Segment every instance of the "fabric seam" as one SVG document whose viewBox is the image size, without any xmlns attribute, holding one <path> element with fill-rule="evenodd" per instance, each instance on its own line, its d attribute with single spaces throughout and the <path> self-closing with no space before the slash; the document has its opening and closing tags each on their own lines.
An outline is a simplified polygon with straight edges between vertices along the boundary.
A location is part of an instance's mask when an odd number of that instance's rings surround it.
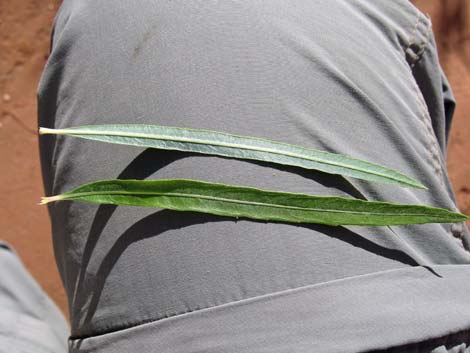
<svg viewBox="0 0 470 353">
<path fill-rule="evenodd" d="M 414 57 L 411 59 L 409 64 L 411 73 L 413 77 L 413 89 L 415 94 L 415 98 L 418 104 L 420 112 L 420 119 L 424 127 L 424 132 L 426 136 L 426 140 L 428 141 L 428 157 L 434 170 L 439 176 L 439 181 L 441 185 L 444 185 L 443 165 L 439 151 L 439 147 L 432 128 L 430 115 L 423 97 L 411 70 L 419 61 L 422 58 L 425 51 L 428 47 L 432 30 L 432 26 L 430 21 L 426 21 L 425 17 L 417 11 L 416 16 L 416 21 L 408 38 L 408 44 L 405 50 L 405 56 L 409 49 L 410 50 L 413 45 L 418 45 L 416 42 L 419 25 L 421 22 L 426 28 L 426 34 L 424 40 L 420 43 Z"/>
<path fill-rule="evenodd" d="M 276 298 L 293 293 L 311 290 L 328 286 L 343 282 L 352 281 L 364 278 L 377 276 L 389 273 L 398 272 L 410 272 L 415 273 L 419 271 L 429 272 L 428 266 L 414 266 L 405 268 L 392 269 L 359 275 L 313 284 L 306 285 L 298 287 L 291 287 L 278 291 L 254 296 L 231 301 L 206 307 L 198 308 L 172 315 L 165 315 L 155 318 L 144 319 L 138 322 L 132 323 L 122 323 L 122 325 L 100 331 L 95 334 L 71 335 L 68 341 L 82 341 L 86 339 L 91 339 L 106 335 L 115 333 L 147 324 L 170 320 L 179 319 L 198 312 L 206 312 L 211 310 L 239 305 L 243 303 L 257 302 L 267 298 Z M 437 267 L 455 267 L 463 265 L 439 265 Z M 434 266 L 430 266 L 433 270 L 438 271 Z M 470 270 L 470 265 L 467 266 Z"/>
</svg>

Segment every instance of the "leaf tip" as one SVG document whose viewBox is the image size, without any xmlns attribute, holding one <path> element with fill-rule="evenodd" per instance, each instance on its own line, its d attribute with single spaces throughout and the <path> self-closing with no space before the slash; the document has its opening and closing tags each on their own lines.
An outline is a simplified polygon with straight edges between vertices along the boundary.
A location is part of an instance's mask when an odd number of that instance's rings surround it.
<svg viewBox="0 0 470 353">
<path fill-rule="evenodd" d="M 461 222 L 470 221 L 470 215 L 466 215 L 461 213 L 455 213 L 455 214 L 459 219 L 454 222 Z"/>
<path fill-rule="evenodd" d="M 418 189 L 425 190 L 429 190 L 428 187 L 427 187 L 420 182 L 414 179 L 408 178 L 407 182 L 406 183 L 408 187 L 416 188 Z"/>
</svg>

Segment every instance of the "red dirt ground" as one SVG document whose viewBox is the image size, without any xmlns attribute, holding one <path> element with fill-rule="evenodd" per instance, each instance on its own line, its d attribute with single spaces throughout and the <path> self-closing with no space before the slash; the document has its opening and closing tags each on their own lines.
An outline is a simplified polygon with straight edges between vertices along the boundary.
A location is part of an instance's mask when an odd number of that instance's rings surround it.
<svg viewBox="0 0 470 353">
<path fill-rule="evenodd" d="M 50 225 L 46 208 L 36 205 L 43 192 L 40 171 L 37 141 L 36 90 L 41 71 L 47 58 L 49 47 L 50 26 L 60 2 L 59 0 L 0 0 L 0 159 L 2 166 L 0 177 L 0 193 L 2 197 L 2 207 L 0 211 L 0 237 L 13 245 L 20 255 L 28 269 L 62 309 L 66 311 L 66 300 L 54 261 L 50 235 Z M 414 2 L 425 12 L 431 15 L 439 45 L 441 61 L 454 90 L 458 103 L 448 154 L 448 166 L 462 213 L 470 214 L 470 17 L 470 0 L 420 0 Z"/>
</svg>

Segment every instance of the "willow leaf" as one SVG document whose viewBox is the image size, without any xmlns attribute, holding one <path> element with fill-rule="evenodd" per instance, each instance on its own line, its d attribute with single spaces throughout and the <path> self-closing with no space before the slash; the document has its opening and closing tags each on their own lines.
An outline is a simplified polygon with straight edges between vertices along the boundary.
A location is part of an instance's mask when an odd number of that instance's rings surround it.
<svg viewBox="0 0 470 353">
<path fill-rule="evenodd" d="M 81 126 L 62 129 L 56 129 L 40 128 L 39 133 L 44 134 L 70 135 L 77 137 L 111 143 L 161 149 L 185 151 L 243 159 L 257 160 L 317 170 L 332 174 L 337 174 L 371 181 L 417 188 L 426 189 L 421 183 L 405 175 L 391 169 L 365 161 L 341 155 L 263 139 L 229 134 L 222 132 L 153 125 L 123 124 L 119 125 L 99 125 Z"/>
<path fill-rule="evenodd" d="M 442 209 L 418 205 L 405 205 L 337 197 L 322 197 L 300 194 L 263 190 L 247 187 L 235 186 L 182 179 L 166 180 L 103 180 L 83 185 L 73 190 L 57 196 L 43 198 L 41 203 L 63 200 L 73 200 L 104 204 L 108 204 L 163 208 L 180 211 L 193 211 L 233 217 L 244 217 L 261 220 L 301 223 L 317 223 L 331 225 L 370 225 L 374 226 L 460 222 L 466 220 L 468 216 Z"/>
</svg>

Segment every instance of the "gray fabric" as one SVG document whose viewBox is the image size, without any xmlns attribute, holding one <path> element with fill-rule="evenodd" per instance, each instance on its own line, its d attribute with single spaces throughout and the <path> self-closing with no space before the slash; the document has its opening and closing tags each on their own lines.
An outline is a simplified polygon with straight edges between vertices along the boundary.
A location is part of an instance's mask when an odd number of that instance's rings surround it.
<svg viewBox="0 0 470 353">
<path fill-rule="evenodd" d="M 390 348 L 385 350 L 375 351 L 375 353 L 400 353 L 404 352 L 409 353 L 420 353 L 424 352 L 437 353 L 470 353 L 470 330 L 466 330 L 444 336 L 430 339 L 425 341 Z"/>
<path fill-rule="evenodd" d="M 62 137 L 41 136 L 40 143 L 45 190 L 48 195 L 61 193 L 91 180 L 117 178 L 189 178 L 293 192 L 358 197 L 404 203 L 418 203 L 455 210 L 456 206 L 445 165 L 445 150 L 454 101 L 439 65 L 429 20 L 407 1 L 213 0 L 200 1 L 166 0 L 114 1 L 65 0 L 56 19 L 51 54 L 38 89 L 40 126 L 59 128 L 87 124 L 122 123 L 146 123 L 217 130 L 271 139 L 354 156 L 394 168 L 423 182 L 430 189 L 426 191 L 373 184 L 331 175 L 259 163 L 167 151 L 145 150 Z M 125 333 L 125 329 L 193 312 L 297 288 L 392 271 L 424 271 L 416 265 L 436 266 L 446 264 L 461 265 L 455 271 L 467 271 L 470 263 L 469 233 L 463 225 L 437 224 L 401 227 L 334 227 L 258 222 L 197 214 L 124 207 L 100 206 L 75 202 L 62 202 L 49 205 L 57 262 L 69 299 L 72 324 L 72 341 L 75 351 L 102 351 L 125 352 L 139 342 Z M 174 339 L 179 343 L 178 352 L 192 352 L 205 341 L 182 329 Z M 211 343 L 225 346 L 217 352 L 245 351 L 253 352 L 252 346 L 233 340 L 225 341 L 212 334 Z M 357 338 L 379 343 L 381 338 L 394 345 L 405 343 L 401 331 L 394 327 L 377 338 Z M 338 343 L 356 319 L 346 315 L 344 325 L 323 334 Z M 454 311 L 440 328 L 442 335 L 460 327 L 458 315 Z M 405 298 L 398 296 L 381 309 L 386 319 Z M 253 307 L 253 320 L 271 324 L 272 316 Z M 146 332 L 145 345 L 157 344 L 158 328 Z M 289 333 L 299 340 L 296 352 L 311 352 L 294 331 Z M 382 276 L 369 277 L 371 288 L 381 288 Z M 324 299 L 336 303 L 346 292 L 336 292 Z M 457 297 L 464 298 L 465 286 L 456 287 Z M 432 297 L 432 292 L 422 288 L 418 295 Z M 367 313 L 378 309 L 374 306 L 361 306 Z M 325 317 L 309 317 L 313 324 Z M 139 351 L 150 351 L 143 343 Z M 280 324 L 287 319 L 276 317 Z"/>
<path fill-rule="evenodd" d="M 67 349 L 67 342 L 70 330 L 61 312 L 38 285 L 24 267 L 17 255 L 5 244 L 0 241 L 0 353 L 64 353 Z"/>
<path fill-rule="evenodd" d="M 303 352 L 346 353 L 373 351 L 378 347 L 386 348 L 388 352 L 412 352 L 441 353 L 446 346 L 450 348 L 458 344 L 470 344 L 470 331 L 453 337 L 452 333 L 468 329 L 468 319 L 470 312 L 468 301 L 470 266 L 440 265 L 435 267 L 443 278 L 437 277 L 423 268 L 416 267 L 380 272 L 287 290 L 225 304 L 143 324 L 103 336 L 92 337 L 84 340 L 75 340 L 72 344 L 72 352 L 163 352 L 205 353 L 234 352 L 266 353 Z M 440 337 L 444 335 L 449 336 L 447 340 Z M 396 347 L 397 342 L 401 343 L 401 347 Z"/>
</svg>

